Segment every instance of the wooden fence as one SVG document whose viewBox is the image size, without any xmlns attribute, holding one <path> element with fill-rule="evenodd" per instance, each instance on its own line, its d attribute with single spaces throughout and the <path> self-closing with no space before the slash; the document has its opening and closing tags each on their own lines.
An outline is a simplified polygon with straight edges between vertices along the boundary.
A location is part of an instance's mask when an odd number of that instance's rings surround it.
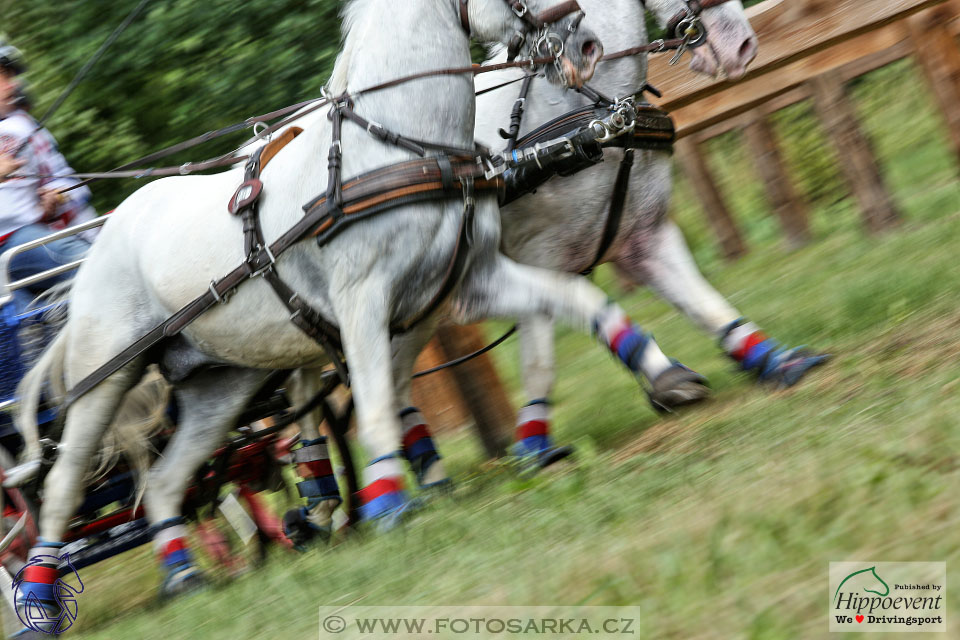
<svg viewBox="0 0 960 640">
<path fill-rule="evenodd" d="M 885 184 L 870 145 L 844 87 L 846 82 L 899 59 L 913 56 L 923 69 L 947 123 L 953 150 L 960 163 L 960 50 L 956 38 L 960 30 L 960 0 L 768 0 L 746 11 L 760 41 L 760 52 L 745 78 L 735 83 L 694 74 L 682 65 L 671 67 L 663 55 L 651 61 L 649 78 L 665 95 L 657 104 L 672 113 L 678 128 L 677 160 L 689 178 L 725 256 L 732 259 L 746 252 L 745 242 L 713 179 L 700 148 L 704 141 L 734 129 L 742 129 L 771 203 L 790 246 L 802 245 L 810 239 L 808 215 L 794 188 L 767 118 L 774 111 L 805 100 L 811 100 L 837 155 L 840 168 L 860 208 L 866 228 L 873 233 L 894 226 L 900 216 Z"/>
</svg>

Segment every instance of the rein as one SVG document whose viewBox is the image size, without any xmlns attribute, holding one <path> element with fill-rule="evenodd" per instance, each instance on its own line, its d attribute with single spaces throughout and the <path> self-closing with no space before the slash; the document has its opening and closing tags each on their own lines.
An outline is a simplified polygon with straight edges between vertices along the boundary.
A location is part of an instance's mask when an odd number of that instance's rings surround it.
<svg viewBox="0 0 960 640">
<path fill-rule="evenodd" d="M 304 101 L 260 115 L 250 117 L 240 122 L 208 132 L 129 162 L 106 172 L 75 173 L 60 177 L 75 178 L 82 181 L 59 191 L 64 193 L 102 179 L 141 179 L 189 174 L 232 165 L 249 157 L 236 154 L 246 146 L 271 134 L 277 130 L 331 103 L 329 96 Z M 352 92 L 352 97 L 373 93 L 424 78 L 454 75 L 479 75 L 514 68 L 529 69 L 556 61 L 561 53 L 556 55 L 509 61 L 492 65 L 445 68 L 411 74 Z M 133 170 L 138 166 L 164 158 L 222 137 L 252 127 L 256 134 L 232 151 L 212 159 L 199 162 L 188 162 L 181 165 Z M 600 61 L 609 61 L 637 55 L 673 51 L 678 52 L 670 62 L 674 65 L 685 50 L 701 46 L 706 40 L 706 29 L 698 21 L 699 35 L 692 39 L 688 36 L 657 40 L 650 43 L 608 54 L 602 57 Z M 689 2 L 692 16 L 698 17 L 700 11 L 724 4 L 730 0 L 700 0 L 698 10 Z M 471 33 L 467 8 L 469 0 L 460 0 L 461 24 L 466 32 Z M 520 78 L 480 91 L 479 95 L 525 80 Z M 257 131 L 256 126 L 276 118 L 285 118 L 279 122 Z M 55 176 L 37 174 L 13 176 L 23 178 L 50 178 Z M 576 3 L 564 3 L 555 9 L 558 13 L 562 8 L 569 12 Z M 682 18 L 689 14 L 684 10 L 674 16 Z M 301 113 L 293 113 L 307 106 L 311 107 Z M 530 16 L 531 20 L 542 21 L 544 14 L 539 19 Z M 505 0 L 509 5 L 513 0 Z"/>
</svg>

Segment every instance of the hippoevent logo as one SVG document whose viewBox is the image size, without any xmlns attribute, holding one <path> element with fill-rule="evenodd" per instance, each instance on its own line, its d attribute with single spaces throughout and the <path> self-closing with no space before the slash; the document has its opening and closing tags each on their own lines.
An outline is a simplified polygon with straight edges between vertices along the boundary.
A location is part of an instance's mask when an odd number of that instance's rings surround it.
<svg viewBox="0 0 960 640">
<path fill-rule="evenodd" d="M 946 632 L 946 563 L 839 562 L 830 564 L 829 574 L 830 590 L 830 632 Z"/>
<path fill-rule="evenodd" d="M 17 613 L 21 623 L 28 629 L 35 632 L 50 634 L 60 634 L 70 628 L 76 619 L 78 611 L 77 598 L 84 588 L 77 571 L 72 564 L 68 553 L 60 557 L 49 555 L 38 555 L 31 557 L 29 562 L 17 573 L 13 583 L 13 588 Z M 29 567 L 41 565 L 59 565 L 59 576 L 53 586 L 54 603 L 41 601 L 36 594 L 22 590 L 24 573 Z M 67 584 L 66 579 L 76 579 L 77 587 Z"/>
</svg>

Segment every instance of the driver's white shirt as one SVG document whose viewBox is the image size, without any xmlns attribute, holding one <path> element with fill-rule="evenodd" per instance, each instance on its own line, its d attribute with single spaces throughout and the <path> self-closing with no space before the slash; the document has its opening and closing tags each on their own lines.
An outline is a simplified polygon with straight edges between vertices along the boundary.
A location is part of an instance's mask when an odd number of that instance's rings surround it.
<svg viewBox="0 0 960 640">
<path fill-rule="evenodd" d="M 23 110 L 17 110 L 0 120 L 0 153 L 12 153 L 29 140 L 17 157 L 25 163 L 5 181 L 0 182 L 0 242 L 16 230 L 39 221 L 44 217 L 38 193 L 41 188 L 56 189 L 77 184 L 75 179 L 59 177 L 50 178 L 18 177 L 42 175 L 63 176 L 74 173 L 58 149 L 52 135 L 44 128 L 37 129 L 37 122 Z M 61 218 L 61 222 L 50 226 L 66 226 L 94 217 L 95 213 L 89 205 L 90 191 L 84 186 L 67 193 L 64 201 L 56 215 Z"/>
</svg>

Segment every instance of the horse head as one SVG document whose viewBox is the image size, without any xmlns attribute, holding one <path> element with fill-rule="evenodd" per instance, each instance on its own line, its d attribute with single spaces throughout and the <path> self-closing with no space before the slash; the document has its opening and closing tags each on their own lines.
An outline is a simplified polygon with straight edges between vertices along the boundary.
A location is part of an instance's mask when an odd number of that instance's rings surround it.
<svg viewBox="0 0 960 640">
<path fill-rule="evenodd" d="M 758 51 L 758 39 L 750 24 L 740 0 L 729 0 L 720 4 L 710 3 L 700 12 L 699 19 L 706 30 L 707 41 L 703 45 L 692 49 L 691 69 L 714 77 L 722 71 L 730 80 L 737 80 L 743 77 Z M 683 22 L 684 16 L 691 17 L 696 15 L 695 7 L 701 3 L 687 0 L 645 0 L 645 6 L 654 13 L 662 26 L 673 27 L 679 25 L 685 27 L 690 24 Z M 667 37 L 682 37 L 683 33 L 671 33 Z"/>
<path fill-rule="evenodd" d="M 508 45 L 511 59 L 553 58 L 553 63 L 544 65 L 546 77 L 552 83 L 564 86 L 581 87 L 592 78 L 597 64 L 604 53 L 598 37 L 590 30 L 581 25 L 583 13 L 574 0 L 457 0 L 468 14 L 471 33 L 478 41 L 500 41 Z"/>
</svg>

